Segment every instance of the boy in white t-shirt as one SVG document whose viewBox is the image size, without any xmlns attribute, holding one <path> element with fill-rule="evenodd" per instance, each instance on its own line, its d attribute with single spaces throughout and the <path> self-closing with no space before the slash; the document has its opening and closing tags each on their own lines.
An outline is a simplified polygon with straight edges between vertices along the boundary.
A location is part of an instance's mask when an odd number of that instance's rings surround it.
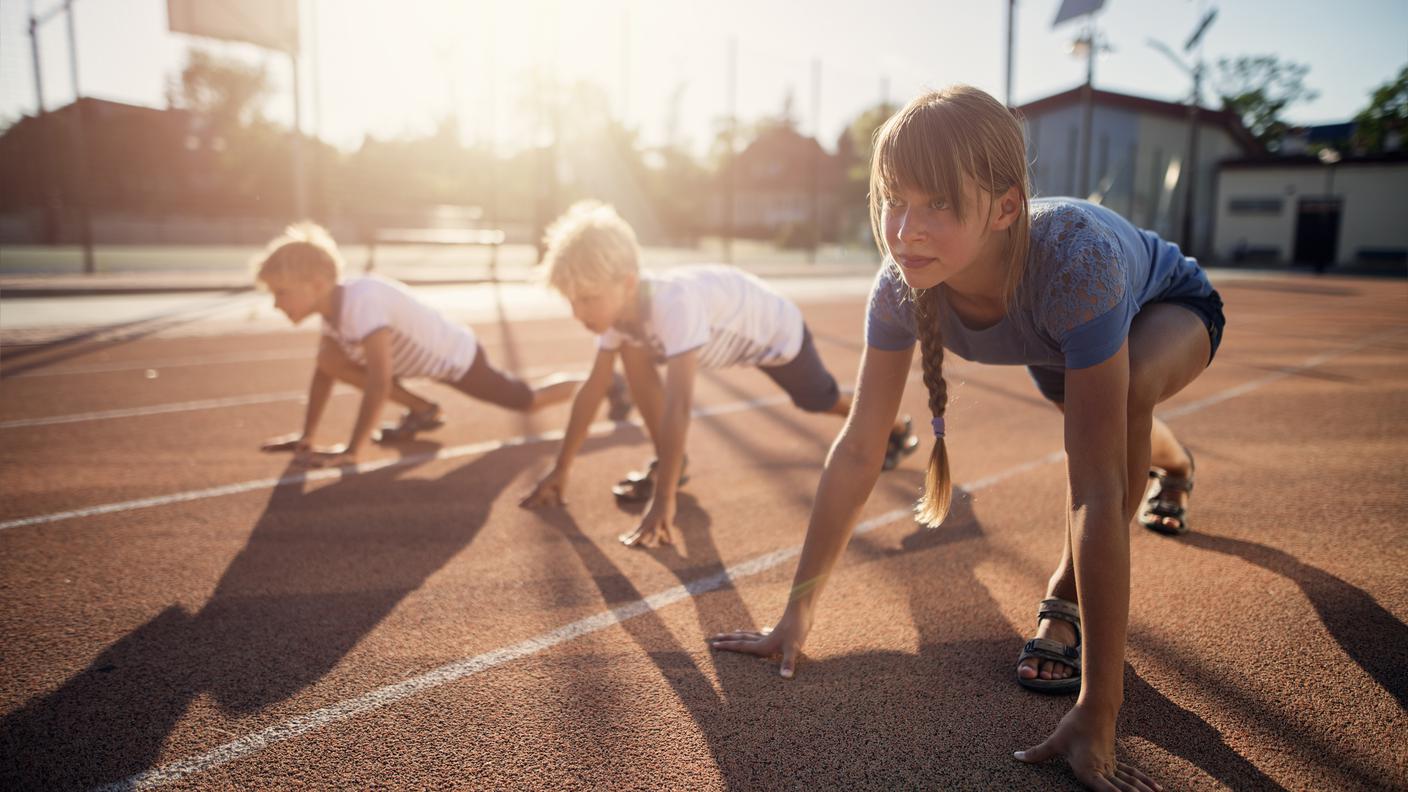
<svg viewBox="0 0 1408 792">
<path fill-rule="evenodd" d="M 628 385 L 654 445 L 657 456 L 645 472 L 632 473 L 612 489 L 620 499 L 650 503 L 637 529 L 620 537 L 624 544 L 647 546 L 670 542 L 677 487 L 685 481 L 685 444 L 696 370 L 737 365 L 754 365 L 780 385 L 796 405 L 806 411 L 847 416 L 852 396 L 841 390 L 820 359 L 799 308 L 755 276 L 732 267 L 714 265 L 681 267 L 658 274 L 640 272 L 638 247 L 633 230 L 610 206 L 584 201 L 571 208 L 548 229 L 543 269 L 549 285 L 567 298 L 578 321 L 598 336 L 598 353 L 589 376 L 576 395 L 556 464 L 521 502 L 523 506 L 561 505 L 569 470 L 610 381 L 616 355 L 621 355 Z M 918 445 L 907 416 L 895 423 L 884 465 L 889 470 Z M 665 366 L 663 387 L 656 366 Z"/>
<path fill-rule="evenodd" d="M 293 450 L 298 462 L 315 466 L 351 465 L 374 432 L 374 425 L 388 399 L 408 408 L 399 424 L 382 428 L 380 442 L 411 439 L 416 433 L 443 425 L 440 406 L 408 391 L 400 384 L 403 378 L 422 377 L 440 380 L 475 398 L 521 412 L 530 412 L 569 399 L 583 378 L 555 375 L 534 387 L 493 367 L 470 329 L 454 322 L 419 300 L 400 283 L 375 276 L 342 279 L 343 262 L 329 233 L 313 223 L 290 225 L 284 234 L 271 242 L 256 263 L 258 283 L 274 295 L 274 304 L 296 325 L 315 312 L 322 316 L 322 333 L 302 431 L 268 440 L 261 447 L 267 451 Z M 362 390 L 363 398 L 352 433 L 346 445 L 313 447 L 312 439 L 335 381 L 344 381 Z M 613 412 L 621 412 L 622 405 L 613 403 Z"/>
</svg>

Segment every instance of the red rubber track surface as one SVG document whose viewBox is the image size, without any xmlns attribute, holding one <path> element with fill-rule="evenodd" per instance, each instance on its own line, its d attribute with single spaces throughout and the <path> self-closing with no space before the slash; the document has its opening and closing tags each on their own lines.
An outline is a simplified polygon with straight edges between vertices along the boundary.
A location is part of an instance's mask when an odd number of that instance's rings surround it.
<svg viewBox="0 0 1408 792">
<path fill-rule="evenodd" d="M 707 650 L 706 633 L 769 625 L 784 605 L 796 559 L 767 555 L 800 545 L 823 458 L 840 421 L 796 411 L 758 371 L 703 372 L 691 429 L 691 480 L 680 495 L 676 548 L 641 552 L 616 543 L 639 515 L 614 503 L 609 484 L 651 455 L 642 430 L 625 424 L 591 438 L 572 475 L 566 510 L 523 511 L 515 503 L 551 462 L 554 445 L 531 437 L 564 426 L 565 407 L 524 418 L 424 384 L 449 412 L 446 428 L 369 458 L 403 462 L 357 474 L 305 479 L 257 442 L 300 425 L 297 398 L 37 425 L 8 425 L 58 416 L 302 391 L 312 368 L 313 334 L 296 332 L 232 337 L 151 337 L 79 347 L 48 367 L 11 352 L 0 372 L 0 786 L 73 790 L 115 783 L 204 788 L 348 787 L 721 789 L 1074 788 L 1061 762 L 1031 768 L 1010 757 L 1046 736 L 1073 699 L 1029 694 L 1014 683 L 1013 665 L 1063 541 L 1062 423 L 1021 370 L 950 361 L 949 453 L 962 491 L 946 525 L 924 532 L 902 516 L 918 487 L 928 446 L 882 478 L 863 513 L 868 531 L 854 538 L 826 592 L 796 680 L 781 681 L 774 662 Z M 1172 789 L 1403 789 L 1408 783 L 1403 735 L 1408 728 L 1408 489 L 1408 285 L 1395 281 L 1286 277 L 1219 282 L 1230 323 L 1215 364 L 1160 411 L 1198 459 L 1188 536 L 1171 539 L 1132 527 L 1132 616 L 1118 753 Z M 583 370 L 593 341 L 566 319 L 477 327 L 495 363 L 518 371 Z M 824 359 L 843 384 L 855 379 L 864 300 L 849 297 L 803 305 Z M 343 394 L 330 402 L 323 437 L 340 441 L 357 403 Z M 306 358 L 219 362 L 233 356 L 305 348 Z M 903 405 L 923 423 L 926 395 L 915 377 Z M 646 606 L 640 600 L 712 577 L 714 584 Z"/>
</svg>

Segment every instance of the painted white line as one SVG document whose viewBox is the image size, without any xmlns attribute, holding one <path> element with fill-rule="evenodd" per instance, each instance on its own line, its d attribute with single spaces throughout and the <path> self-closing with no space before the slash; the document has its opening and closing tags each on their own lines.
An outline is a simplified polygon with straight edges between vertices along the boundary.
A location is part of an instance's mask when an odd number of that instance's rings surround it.
<svg viewBox="0 0 1408 792">
<path fill-rule="evenodd" d="M 1384 341 L 1408 331 L 1394 330 L 1368 337 L 1346 347 L 1327 351 L 1314 356 L 1297 365 L 1283 368 L 1266 376 L 1223 391 L 1203 399 L 1161 412 L 1157 415 L 1162 419 L 1173 418 L 1201 410 L 1209 406 L 1241 396 L 1272 383 L 1295 375 L 1309 369 L 1317 367 L 1329 361 Z"/>
<path fill-rule="evenodd" d="M 0 522 L 0 530 L 58 522 L 78 518 L 135 510 L 267 489 L 285 485 L 318 481 L 380 470 L 421 464 L 426 462 L 478 455 L 504 448 L 561 440 L 564 430 L 554 430 L 538 434 L 457 446 L 435 452 L 359 464 L 355 468 L 310 470 L 275 478 L 261 479 L 184 492 L 101 505 Z M 704 418 L 786 403 L 790 400 L 784 395 L 695 409 L 693 416 Z M 622 426 L 640 426 L 639 422 L 604 422 L 594 423 L 588 430 L 591 436 L 608 434 Z"/>
<path fill-rule="evenodd" d="M 214 356 L 206 356 L 175 358 L 155 361 L 81 365 L 50 369 L 40 369 L 13 375 L 15 379 L 129 371 L 160 370 L 170 368 L 237 363 L 278 361 L 302 359 L 312 361 L 314 356 L 308 349 L 296 351 L 282 349 L 268 351 Z"/>
<path fill-rule="evenodd" d="M 0 422 L 0 430 L 92 421 L 146 416 L 289 401 L 306 402 L 306 391 L 286 391 L 274 393 L 153 405 L 142 407 L 12 420 Z M 517 372 L 517 377 L 532 378 L 560 371 L 547 366 Z M 344 385 L 337 385 L 332 395 L 341 396 L 358 393 L 358 390 Z"/>
<path fill-rule="evenodd" d="M 131 790 L 160 786 L 258 752 L 268 746 L 433 689 L 596 632 L 771 569 L 800 555 L 801 544 L 770 552 L 727 568 L 722 572 L 665 590 L 653 595 L 580 620 L 509 646 L 444 665 L 429 672 L 302 715 L 227 743 L 208 752 L 140 773 L 98 789 L 105 790 Z M 1269 377 L 1222 392 L 1236 395 L 1202 400 L 1177 411 L 1182 416 L 1252 391 L 1277 380 L 1351 352 L 1397 333 L 1389 333 L 1334 352 L 1324 353 Z M 1058 451 L 958 487 L 971 493 L 983 490 L 1064 458 L 1064 452 Z M 893 510 L 857 524 L 854 534 L 859 536 L 913 515 L 909 508 Z"/>
<path fill-rule="evenodd" d="M 421 675 L 303 715 L 225 744 L 205 753 L 137 774 L 100 788 L 103 792 L 151 788 L 175 781 L 257 752 L 272 744 L 293 738 L 332 723 L 386 706 L 406 698 L 544 651 L 563 643 L 594 633 L 694 596 L 718 589 L 726 585 L 771 569 L 797 556 L 802 548 L 796 545 L 745 561 L 714 575 L 677 586 L 608 611 L 596 614 L 509 646 L 442 666 Z M 858 524 L 855 533 L 859 535 L 912 515 L 910 509 L 899 509 Z"/>
<path fill-rule="evenodd" d="M 133 371 L 158 370 L 198 366 L 293 360 L 306 360 L 311 363 L 316 356 L 317 342 L 315 338 L 297 339 L 301 343 L 307 342 L 307 346 L 296 351 L 287 349 L 270 350 L 258 352 L 228 354 L 219 356 L 209 355 L 107 364 L 99 363 L 27 371 L 7 377 L 14 379 Z M 534 336 L 534 342 L 581 340 L 586 337 L 582 332 L 538 337 Z M 501 340 L 484 346 L 502 355 L 505 345 Z M 0 358 L 0 372 L 6 361 Z"/>
<path fill-rule="evenodd" d="M 165 404 L 143 407 L 14 420 L 0 422 L 0 430 L 122 418 L 137 417 L 278 402 L 302 400 L 306 397 L 306 391 L 289 391 L 283 392 Z M 339 389 L 332 395 L 343 395 L 354 391 L 350 389 Z"/>
</svg>

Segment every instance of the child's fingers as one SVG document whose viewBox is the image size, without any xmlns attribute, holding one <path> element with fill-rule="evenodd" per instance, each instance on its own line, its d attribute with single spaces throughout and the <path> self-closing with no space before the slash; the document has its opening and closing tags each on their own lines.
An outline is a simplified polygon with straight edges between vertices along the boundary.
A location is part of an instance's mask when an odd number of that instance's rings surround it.
<svg viewBox="0 0 1408 792">
<path fill-rule="evenodd" d="M 1014 753 L 1015 758 L 1026 763 L 1038 763 L 1046 761 L 1059 755 L 1059 751 L 1053 746 L 1050 737 L 1036 746 L 1023 751 L 1018 751 Z"/>
<path fill-rule="evenodd" d="M 735 631 L 731 632 L 716 634 L 705 639 L 710 642 L 727 641 L 752 640 L 757 640 L 763 638 L 767 634 L 756 631 Z"/>
<path fill-rule="evenodd" d="M 783 647 L 783 655 L 779 671 L 781 677 L 788 679 L 792 679 L 795 675 L 797 662 L 798 650 L 796 646 L 792 644 L 788 644 Z"/>
</svg>

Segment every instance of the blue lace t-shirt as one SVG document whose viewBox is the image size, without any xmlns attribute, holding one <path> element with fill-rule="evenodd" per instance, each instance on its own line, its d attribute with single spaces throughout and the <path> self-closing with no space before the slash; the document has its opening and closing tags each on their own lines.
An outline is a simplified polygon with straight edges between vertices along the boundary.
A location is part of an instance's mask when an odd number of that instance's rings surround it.
<svg viewBox="0 0 1408 792">
<path fill-rule="evenodd" d="M 1174 244 L 1136 226 L 1109 209 L 1077 199 L 1051 198 L 1031 201 L 1031 239 L 1025 271 L 1011 308 L 997 324 L 983 329 L 967 328 L 948 306 L 943 284 L 938 286 L 944 347 L 965 359 L 983 363 L 1086 368 L 1105 361 L 1119 350 L 1128 334 L 1133 318 L 1144 304 L 1172 298 L 1207 296 L 1213 289 L 1203 270 Z M 866 324 L 867 344 L 883 350 L 907 350 L 917 341 L 913 298 L 896 265 L 888 259 L 873 282 Z"/>
</svg>

